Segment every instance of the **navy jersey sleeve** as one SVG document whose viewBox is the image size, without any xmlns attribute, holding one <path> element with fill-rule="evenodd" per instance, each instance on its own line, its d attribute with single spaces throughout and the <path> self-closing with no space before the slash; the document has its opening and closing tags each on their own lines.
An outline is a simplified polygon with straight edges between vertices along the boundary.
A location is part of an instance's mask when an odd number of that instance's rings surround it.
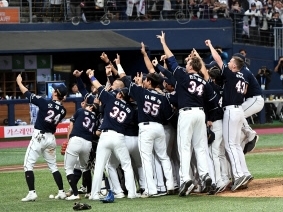
<svg viewBox="0 0 283 212">
<path fill-rule="evenodd" d="M 83 82 L 80 77 L 77 77 L 76 79 L 79 92 L 81 93 L 83 97 L 86 97 L 87 94 L 88 96 L 88 92 L 85 87 Z"/>
<path fill-rule="evenodd" d="M 165 77 L 167 77 L 170 82 L 171 85 L 175 85 L 176 83 L 176 79 L 175 79 L 170 71 L 166 69 L 162 66 L 159 64 L 156 66 Z"/>
<path fill-rule="evenodd" d="M 175 57 L 173 56 L 167 59 L 168 64 L 167 62 L 167 64 L 169 71 L 174 72 L 172 71 L 176 71 L 175 70 L 179 65 Z"/>
<path fill-rule="evenodd" d="M 98 98 L 104 105 L 110 98 L 112 101 L 116 98 L 114 96 L 109 93 L 104 89 L 106 88 L 102 86 L 98 88 Z"/>
</svg>

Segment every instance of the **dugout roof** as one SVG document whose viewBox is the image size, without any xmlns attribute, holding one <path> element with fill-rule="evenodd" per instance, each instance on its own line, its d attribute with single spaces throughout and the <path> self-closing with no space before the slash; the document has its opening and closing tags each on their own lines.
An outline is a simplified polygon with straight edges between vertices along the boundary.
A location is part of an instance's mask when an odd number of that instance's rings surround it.
<svg viewBox="0 0 283 212">
<path fill-rule="evenodd" d="M 25 32 L 21 31 L 17 32 L 0 32 L 0 36 L 1 40 L 0 45 L 0 54 L 15 53 L 35 53 L 58 52 L 76 52 L 99 51 L 105 51 L 140 50 L 140 43 L 114 32 L 109 30 L 104 31 L 35 31 Z"/>
</svg>

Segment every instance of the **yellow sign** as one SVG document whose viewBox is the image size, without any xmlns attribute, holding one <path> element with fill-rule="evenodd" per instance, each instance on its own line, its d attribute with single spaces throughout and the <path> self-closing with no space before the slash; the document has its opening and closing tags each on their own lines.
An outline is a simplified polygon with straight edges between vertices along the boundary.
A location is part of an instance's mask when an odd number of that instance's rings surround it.
<svg viewBox="0 0 283 212">
<path fill-rule="evenodd" d="M 0 24 L 11 23 L 20 23 L 20 8 L 18 7 L 1 7 L 0 10 Z"/>
</svg>

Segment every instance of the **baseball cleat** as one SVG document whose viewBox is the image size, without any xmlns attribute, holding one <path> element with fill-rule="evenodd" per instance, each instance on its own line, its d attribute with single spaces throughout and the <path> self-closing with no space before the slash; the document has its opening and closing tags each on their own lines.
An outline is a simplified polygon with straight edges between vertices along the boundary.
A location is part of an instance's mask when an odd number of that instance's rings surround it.
<svg viewBox="0 0 283 212">
<path fill-rule="evenodd" d="M 35 191 L 30 191 L 27 195 L 26 197 L 21 200 L 22 202 L 35 201 L 37 197 L 37 195 Z"/>
<path fill-rule="evenodd" d="M 252 141 L 249 141 L 245 146 L 243 151 L 244 153 L 245 154 L 249 152 L 251 152 L 255 149 L 256 145 L 257 141 L 258 143 L 259 137 L 260 136 L 256 135 L 255 136 Z"/>
<path fill-rule="evenodd" d="M 118 199 L 124 198 L 125 196 L 126 195 L 122 192 L 121 192 L 117 194 L 114 193 L 114 197 Z"/>
<path fill-rule="evenodd" d="M 188 187 L 188 188 L 185 194 L 187 196 L 192 192 L 195 187 L 193 183 Z"/>
<path fill-rule="evenodd" d="M 215 184 L 212 184 L 211 187 L 210 192 L 209 190 L 208 195 L 215 195 L 217 193 L 217 189 Z"/>
<path fill-rule="evenodd" d="M 240 189 L 247 189 L 248 188 L 248 184 L 255 178 L 251 175 L 247 175 L 249 176 L 246 176 L 246 179 L 240 187 Z"/>
<path fill-rule="evenodd" d="M 86 194 L 87 192 L 87 188 L 83 186 L 81 186 L 79 190 L 78 188 L 78 193 L 81 194 Z"/>
<path fill-rule="evenodd" d="M 65 199 L 67 197 L 65 192 L 63 191 L 59 191 L 57 195 L 56 194 L 55 199 Z"/>
<path fill-rule="evenodd" d="M 79 200 L 80 198 L 80 196 L 79 195 L 75 196 L 74 194 L 70 196 L 65 198 L 65 200 Z"/>
<path fill-rule="evenodd" d="M 217 186 L 217 190 L 216 193 L 220 193 L 226 190 L 227 187 L 230 183 L 230 181 L 228 181 L 222 185 L 218 187 Z"/>
<path fill-rule="evenodd" d="M 153 195 L 146 193 L 148 192 L 143 192 L 143 195 L 142 193 L 141 198 L 146 198 L 153 197 Z M 156 195 L 156 194 L 155 193 L 155 195 Z"/>
<path fill-rule="evenodd" d="M 246 178 L 245 174 L 244 176 L 241 177 L 235 181 L 231 189 L 231 191 L 235 191 L 236 190 L 245 182 Z"/>
<path fill-rule="evenodd" d="M 91 194 L 90 197 L 87 199 L 92 200 L 99 200 L 105 197 L 104 195 L 97 193 L 92 196 Z"/>
<path fill-rule="evenodd" d="M 151 195 L 155 197 L 163 196 L 167 195 L 167 192 L 165 191 L 158 191 L 157 194 Z"/>
<path fill-rule="evenodd" d="M 203 177 L 203 184 L 202 193 L 209 193 L 211 189 L 212 181 L 211 177 L 207 174 Z"/>
<path fill-rule="evenodd" d="M 180 198 L 181 196 L 185 196 L 186 193 L 189 187 L 193 184 L 192 180 L 190 180 L 185 182 L 181 185 L 179 193 Z"/>
</svg>

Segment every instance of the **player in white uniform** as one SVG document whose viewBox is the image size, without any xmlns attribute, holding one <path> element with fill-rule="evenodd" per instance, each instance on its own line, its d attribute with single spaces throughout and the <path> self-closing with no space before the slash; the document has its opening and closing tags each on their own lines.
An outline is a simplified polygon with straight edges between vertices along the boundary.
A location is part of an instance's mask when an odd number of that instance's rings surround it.
<svg viewBox="0 0 283 212">
<path fill-rule="evenodd" d="M 210 49 L 212 55 L 214 59 L 221 68 L 221 74 L 224 78 L 223 102 L 222 106 L 224 111 L 223 122 L 223 136 L 225 144 L 225 148 L 229 156 L 234 180 L 234 183 L 231 189 L 233 191 L 237 190 L 239 187 L 247 181 L 247 177 L 243 170 L 247 170 L 247 167 L 242 149 L 240 145 L 240 139 L 242 124 L 243 124 L 244 114 L 241 104 L 243 103 L 244 99 L 244 94 L 246 90 L 246 83 L 245 79 L 240 71 L 244 65 L 244 61 L 239 57 L 233 56 L 228 65 L 224 64 L 221 58 L 212 45 L 210 40 L 206 40 L 205 43 Z"/>
</svg>

